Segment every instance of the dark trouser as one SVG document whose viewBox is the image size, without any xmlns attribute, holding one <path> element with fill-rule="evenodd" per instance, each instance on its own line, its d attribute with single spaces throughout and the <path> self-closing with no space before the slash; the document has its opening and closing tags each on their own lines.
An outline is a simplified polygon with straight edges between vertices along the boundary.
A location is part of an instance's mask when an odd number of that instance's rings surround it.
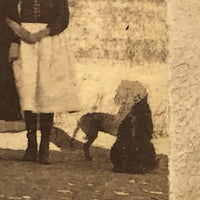
<svg viewBox="0 0 200 200">
<path fill-rule="evenodd" d="M 1 119 L 10 120 L 17 120 L 21 119 L 20 110 L 19 99 L 16 87 L 13 70 L 12 71 L 12 66 L 8 61 L 8 56 L 10 44 L 5 41 L 0 41 L 0 121 Z"/>
<path fill-rule="evenodd" d="M 48 164 L 49 162 L 49 151 L 50 135 L 53 124 L 53 118 L 54 114 L 52 113 L 40 113 L 39 116 L 40 127 L 41 133 L 41 139 L 39 151 L 39 162 L 43 164 Z M 37 137 L 36 133 L 37 129 L 37 119 L 38 115 L 37 114 L 30 111 L 25 111 L 24 113 L 26 126 L 27 130 L 28 146 L 25 153 L 23 160 L 26 161 L 36 161 L 37 159 Z"/>
<path fill-rule="evenodd" d="M 53 124 L 53 118 L 54 114 L 52 113 L 40 113 L 40 121 L 41 139 L 39 151 L 39 162 L 43 164 L 48 164 L 49 162 L 49 151 L 50 135 Z"/>
</svg>

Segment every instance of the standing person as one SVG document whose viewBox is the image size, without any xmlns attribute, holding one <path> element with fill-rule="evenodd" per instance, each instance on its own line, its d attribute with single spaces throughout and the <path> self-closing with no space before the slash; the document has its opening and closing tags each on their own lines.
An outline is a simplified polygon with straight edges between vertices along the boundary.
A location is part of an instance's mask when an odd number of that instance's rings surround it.
<svg viewBox="0 0 200 200">
<path fill-rule="evenodd" d="M 0 0 L 0 120 L 12 121 L 21 119 L 19 101 L 15 83 L 14 76 L 12 68 L 12 64 L 13 60 L 17 59 L 18 53 L 18 48 L 17 48 L 19 41 L 19 39 L 14 33 L 8 26 L 6 23 L 5 19 L 7 15 L 6 9 L 7 3 L 8 2 L 4 0 Z"/>
<path fill-rule="evenodd" d="M 39 119 L 41 134 L 41 140 L 39 148 L 39 163 L 44 164 L 49 164 L 49 150 L 50 134 L 53 123 L 54 112 L 72 111 L 77 110 L 79 105 L 77 100 L 76 87 L 73 79 L 74 71 L 69 61 L 69 53 L 66 48 L 65 35 L 68 33 L 63 31 L 68 27 L 69 19 L 69 10 L 67 0 L 9 0 L 12 1 L 17 1 L 18 13 L 19 13 L 18 17 L 14 15 L 15 11 L 12 10 L 12 6 L 8 7 L 10 14 L 7 22 L 16 34 L 21 38 L 20 51 L 20 60 L 21 67 L 18 67 L 18 82 L 21 106 L 24 111 L 25 120 L 27 131 L 28 145 L 23 158 L 24 161 L 37 161 L 37 141 L 36 137 L 37 125 L 37 120 L 39 115 Z M 16 23 L 20 18 L 20 24 Z"/>
</svg>

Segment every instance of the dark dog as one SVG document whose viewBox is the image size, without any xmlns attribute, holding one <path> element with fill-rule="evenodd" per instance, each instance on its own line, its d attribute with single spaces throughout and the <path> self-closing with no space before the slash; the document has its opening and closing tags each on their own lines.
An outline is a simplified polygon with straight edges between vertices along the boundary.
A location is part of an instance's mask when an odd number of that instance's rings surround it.
<svg viewBox="0 0 200 200">
<path fill-rule="evenodd" d="M 109 114 L 105 113 L 89 113 L 84 115 L 83 115 L 78 122 L 73 134 L 72 138 L 70 142 L 70 147 L 73 147 L 76 135 L 80 128 L 86 135 L 87 141 L 83 146 L 84 153 L 87 160 L 92 160 L 91 155 L 90 157 L 89 149 L 91 145 L 97 137 L 99 131 L 105 132 L 116 136 L 117 132 L 118 126 L 116 122 L 116 116 L 114 115 Z"/>
</svg>

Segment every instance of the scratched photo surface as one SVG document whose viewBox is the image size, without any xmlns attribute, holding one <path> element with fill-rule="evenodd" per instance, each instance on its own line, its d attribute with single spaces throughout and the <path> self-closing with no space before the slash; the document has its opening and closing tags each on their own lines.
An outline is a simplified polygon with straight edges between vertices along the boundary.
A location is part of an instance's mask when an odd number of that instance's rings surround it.
<svg viewBox="0 0 200 200">
<path fill-rule="evenodd" d="M 190 199 L 198 200 L 200 196 L 200 192 L 199 188 L 200 184 L 200 170 L 199 172 L 200 158 L 199 121 L 199 75 L 199 65 L 200 33 L 199 35 L 200 28 L 199 24 L 200 20 L 200 15 L 199 11 L 200 7 L 198 0 L 186 1 L 174 1 L 168 0 L 168 12 L 167 17 L 168 21 L 169 53 L 168 59 L 169 83 L 168 87 L 169 89 L 169 127 L 168 132 L 170 136 L 169 170 L 170 190 L 170 200 L 183 199 L 185 200 Z"/>
<path fill-rule="evenodd" d="M 2 96 L 9 99 L 0 104 L 3 110 L 9 106 L 13 109 L 17 109 L 17 117 L 10 119 L 7 111 L 0 116 L 0 199 L 61 200 L 169 200 L 168 171 L 168 79 L 167 59 L 168 55 L 167 16 L 167 1 L 160 0 L 68 0 L 69 13 L 69 21 L 62 25 L 66 19 L 66 0 L 30 0 L 32 8 L 25 16 L 23 10 L 27 0 L 13 0 L 14 4 L 7 6 L 8 11 L 3 15 L 4 0 L 0 0 L 1 4 L 1 27 L 8 26 L 10 32 L 14 26 L 15 34 L 20 34 L 23 26 L 22 37 L 18 36 L 19 50 L 18 57 L 7 65 L 10 73 L 5 74 L 5 67 L 1 59 L 1 77 L 8 77 L 9 85 L 2 82 L 0 86 Z M 30 110 L 41 116 L 46 113 L 54 113 L 49 146 L 49 165 L 43 165 L 38 157 L 32 162 L 26 162 L 23 158 L 28 144 L 26 120 L 26 114 L 23 110 Z M 42 116 L 36 120 L 38 152 L 41 152 L 40 140 L 42 141 Z M 3 45 L 8 35 L 0 33 L 1 52 L 8 52 L 12 41 L 7 43 L 7 51 Z M 55 16 L 48 15 L 48 20 L 42 19 L 41 9 L 50 9 Z M 42 38 L 36 41 L 39 36 L 25 37 L 27 32 L 33 34 L 45 29 Z M 10 14 L 10 10 L 16 10 L 17 16 Z M 10 17 L 14 21 L 9 21 L 6 17 Z M 59 7 L 60 1 L 65 5 Z M 54 10 L 60 10 L 55 15 Z M 60 20 L 55 22 L 59 15 Z M 46 23 L 49 29 L 46 30 Z"/>
</svg>

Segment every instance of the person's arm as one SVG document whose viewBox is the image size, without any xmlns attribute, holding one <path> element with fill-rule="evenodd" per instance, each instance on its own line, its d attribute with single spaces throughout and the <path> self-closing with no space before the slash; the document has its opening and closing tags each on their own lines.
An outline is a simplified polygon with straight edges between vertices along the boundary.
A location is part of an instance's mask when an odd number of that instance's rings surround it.
<svg viewBox="0 0 200 200">
<path fill-rule="evenodd" d="M 17 8 L 18 2 L 17 0 L 6 0 L 5 2 L 5 6 L 4 10 L 5 14 L 5 17 L 8 17 L 15 21 L 15 22 L 20 23 L 20 21 Z M 10 42 L 13 42 L 19 44 L 20 42 L 20 37 L 17 35 L 15 33 L 8 25 L 7 27 L 7 37 Z"/>
<path fill-rule="evenodd" d="M 5 19 L 9 27 L 13 33 L 15 36 L 16 34 L 16 38 L 21 38 L 24 40 L 27 40 L 28 36 L 29 38 L 29 33 L 24 30 L 23 29 L 19 24 L 10 19 L 11 18 L 6 17 L 6 19 Z M 10 40 L 12 41 L 10 45 L 9 54 L 9 61 L 10 63 L 17 59 L 19 55 L 19 41 L 20 39 L 18 40 Z"/>
<path fill-rule="evenodd" d="M 33 42 L 30 36 L 31 36 L 31 33 L 24 28 L 20 25 L 11 19 L 7 17 L 6 16 L 6 21 L 8 25 L 18 37 L 19 37 L 24 41 L 27 43 L 31 43 L 30 44 L 34 43 L 34 40 Z"/>
<path fill-rule="evenodd" d="M 6 18 L 6 21 L 9 26 L 14 32 L 14 33 L 24 41 L 27 43 L 32 44 L 33 44 L 39 41 L 44 37 L 48 36 L 50 32 L 49 26 L 44 29 L 40 31 L 35 33 L 31 33 L 24 28 L 20 25 L 14 21 L 9 18 Z"/>
<path fill-rule="evenodd" d="M 68 1 L 66 0 L 55 0 L 57 8 L 56 6 L 56 9 L 57 15 L 48 25 L 49 29 L 50 27 L 50 31 L 49 35 L 51 36 L 56 35 L 60 33 L 66 29 L 69 23 L 69 17 L 70 13 L 69 12 Z"/>
<path fill-rule="evenodd" d="M 49 36 L 50 32 L 50 28 L 48 27 L 46 27 L 46 28 L 38 32 L 34 33 L 30 35 L 30 39 L 31 39 L 33 43 L 34 41 L 34 43 L 39 41 L 43 38 L 47 36 Z"/>
</svg>

